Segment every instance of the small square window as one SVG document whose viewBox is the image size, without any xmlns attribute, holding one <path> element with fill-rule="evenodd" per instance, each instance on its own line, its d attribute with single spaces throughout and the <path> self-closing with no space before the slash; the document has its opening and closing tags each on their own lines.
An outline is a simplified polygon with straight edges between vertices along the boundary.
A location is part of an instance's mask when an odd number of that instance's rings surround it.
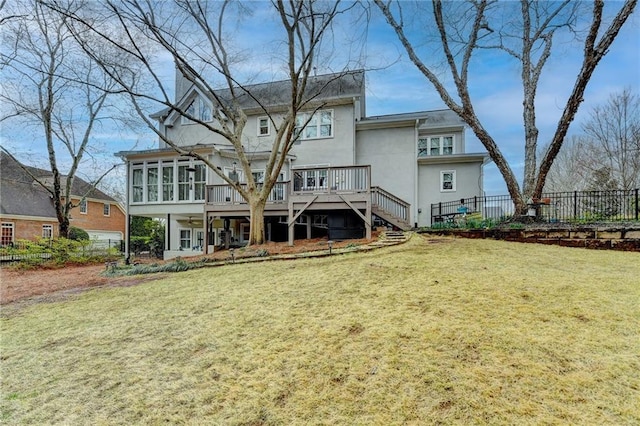
<svg viewBox="0 0 640 426">
<path fill-rule="evenodd" d="M 106 216 L 110 216 L 110 204 L 108 203 L 104 203 L 103 208 L 103 215 Z"/>
<path fill-rule="evenodd" d="M 88 212 L 88 204 L 86 199 L 82 199 L 80 202 L 79 207 L 80 213 L 83 214 L 87 214 Z"/>
</svg>

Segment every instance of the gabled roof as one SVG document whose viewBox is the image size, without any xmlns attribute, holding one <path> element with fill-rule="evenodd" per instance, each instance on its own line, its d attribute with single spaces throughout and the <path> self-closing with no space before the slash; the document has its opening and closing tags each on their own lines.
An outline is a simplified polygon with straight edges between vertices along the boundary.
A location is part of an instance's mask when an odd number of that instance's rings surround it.
<svg viewBox="0 0 640 426">
<path fill-rule="evenodd" d="M 0 152 L 0 213 L 7 215 L 15 215 L 45 217 L 56 217 L 55 211 L 49 193 L 24 170 L 19 163 L 4 152 Z M 85 197 L 118 203 L 114 199 L 80 178 L 75 176 L 71 191 L 72 197 Z M 31 174 L 45 181 L 53 177 L 50 171 L 29 166 L 25 166 Z"/>
<path fill-rule="evenodd" d="M 344 99 L 350 100 L 357 96 L 364 97 L 364 70 L 357 70 L 338 73 L 313 76 L 308 79 L 305 98 L 317 102 L 329 102 Z M 288 105 L 290 102 L 291 80 L 283 80 L 256 84 L 247 85 L 236 91 L 237 100 L 244 111 L 259 110 L 263 106 L 269 108 Z M 175 104 L 184 110 L 197 95 L 204 96 L 202 92 L 192 85 Z M 152 118 L 161 119 L 165 117 L 169 117 L 168 121 L 174 121 L 178 115 L 175 111 L 172 115 L 170 108 L 151 114 Z M 232 98 L 230 89 L 215 90 L 216 95 L 224 101 L 231 103 Z M 254 98 L 260 99 L 260 105 Z"/>
</svg>

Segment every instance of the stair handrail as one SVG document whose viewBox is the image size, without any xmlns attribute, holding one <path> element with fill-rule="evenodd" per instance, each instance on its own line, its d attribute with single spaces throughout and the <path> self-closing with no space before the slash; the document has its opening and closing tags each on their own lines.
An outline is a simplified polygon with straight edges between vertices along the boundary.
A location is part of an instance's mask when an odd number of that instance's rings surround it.
<svg viewBox="0 0 640 426">
<path fill-rule="evenodd" d="M 407 202 L 385 190 L 378 186 L 371 186 L 372 202 L 372 206 L 375 206 L 388 213 L 400 220 L 408 224 L 409 220 L 410 203 Z"/>
</svg>

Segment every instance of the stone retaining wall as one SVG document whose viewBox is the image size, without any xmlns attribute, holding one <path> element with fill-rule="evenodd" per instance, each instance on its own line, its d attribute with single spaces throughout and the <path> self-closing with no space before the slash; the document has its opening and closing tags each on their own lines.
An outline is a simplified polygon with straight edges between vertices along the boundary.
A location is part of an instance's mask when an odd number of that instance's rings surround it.
<svg viewBox="0 0 640 426">
<path fill-rule="evenodd" d="M 595 249 L 611 249 L 629 251 L 640 251 L 640 228 L 636 227 L 590 226 L 558 227 L 534 227 L 528 226 L 523 229 L 510 229 L 502 228 L 477 230 L 455 229 L 429 230 L 421 231 L 423 233 L 458 236 L 466 238 L 486 238 L 529 243 L 552 244 L 569 247 L 579 247 Z"/>
</svg>

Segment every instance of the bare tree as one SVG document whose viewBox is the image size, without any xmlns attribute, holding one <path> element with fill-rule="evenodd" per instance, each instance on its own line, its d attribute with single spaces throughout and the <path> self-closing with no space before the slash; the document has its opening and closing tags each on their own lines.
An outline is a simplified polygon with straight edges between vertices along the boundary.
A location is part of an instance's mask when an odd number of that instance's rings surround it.
<svg viewBox="0 0 640 426">
<path fill-rule="evenodd" d="M 628 190 L 640 187 L 640 99 L 627 88 L 623 92 L 611 94 L 607 102 L 594 107 L 585 121 L 581 124 L 582 134 L 574 137 L 563 145 L 547 176 L 545 191 L 561 191 L 595 189 L 594 183 L 606 181 L 609 186 L 615 181 L 617 189 L 624 189 Z"/>
<path fill-rule="evenodd" d="M 601 164 L 607 166 L 611 171 L 613 176 L 622 189 L 628 190 L 640 187 L 640 97 L 626 89 L 620 93 L 613 93 L 605 104 L 597 106 L 591 111 L 588 119 L 582 126 L 583 131 L 590 142 L 592 151 L 596 153 Z"/>
<path fill-rule="evenodd" d="M 139 76 L 134 73 L 123 73 L 113 65 L 109 58 L 101 57 L 89 41 L 83 45 L 129 96 L 139 115 L 164 143 L 181 155 L 195 158 L 205 163 L 212 172 L 234 187 L 247 202 L 250 209 L 250 244 L 264 243 L 264 208 L 270 192 L 275 184 L 288 154 L 306 123 L 297 123 L 296 119 L 300 110 L 315 111 L 324 106 L 316 99 L 324 88 L 311 84 L 315 64 L 321 52 L 321 41 L 331 36 L 332 25 L 338 16 L 353 8 L 354 3 L 305 1 L 274 1 L 270 3 L 279 21 L 282 34 L 274 55 L 279 57 L 290 83 L 286 97 L 286 105 L 278 105 L 275 109 L 264 96 L 264 86 L 246 84 L 249 79 L 241 70 L 242 54 L 232 44 L 233 37 L 247 12 L 238 1 L 196 2 L 177 0 L 170 2 L 154 2 L 150 0 L 127 0 L 107 3 L 109 30 L 96 26 L 74 13 L 74 28 L 80 32 L 91 30 L 95 36 L 111 43 L 112 49 L 142 64 L 155 87 L 143 89 L 139 86 Z M 162 132 L 148 115 L 150 105 L 178 114 L 212 135 L 224 138 L 234 151 L 246 181 L 243 185 L 227 176 L 207 157 L 185 147 L 183 141 L 174 139 Z M 247 117 L 242 103 L 251 100 L 270 121 L 276 133 L 268 153 L 263 182 L 257 182 L 251 172 L 251 161 L 247 146 L 243 138 Z M 213 121 L 205 120 L 171 97 L 167 86 L 154 62 L 154 57 L 167 54 L 172 58 L 177 70 L 189 83 L 213 102 Z M 111 38 L 114 28 L 125 36 L 120 39 Z"/>
<path fill-rule="evenodd" d="M 0 121 L 13 120 L 25 126 L 36 126 L 45 141 L 52 178 L 33 176 L 34 180 L 51 194 L 59 226 L 60 236 L 67 237 L 71 210 L 78 205 L 72 202 L 71 193 L 73 181 L 85 155 L 89 149 L 93 131 L 101 119 L 101 113 L 107 105 L 110 80 L 81 50 L 67 27 L 67 19 L 63 15 L 55 14 L 36 0 L 28 0 L 12 5 L 11 18 L 3 23 L 3 48 L 0 61 L 5 79 L 0 96 L 2 111 Z M 80 10 L 85 4 L 76 1 L 66 3 L 62 6 L 70 13 Z M 114 166 L 106 169 L 96 181 L 94 187 Z M 69 164 L 67 173 L 61 172 L 65 164 Z M 73 194 L 83 197 L 88 194 Z"/>
<path fill-rule="evenodd" d="M 553 165 L 549 171 L 544 188 L 544 192 L 554 192 L 577 191 L 587 190 L 594 171 L 594 160 L 588 140 L 583 135 L 571 137 L 564 143 L 555 160 Z M 541 148 L 540 156 L 543 156 L 545 151 L 549 149 L 548 143 Z"/>
<path fill-rule="evenodd" d="M 582 12 L 583 3 L 567 1 L 555 2 L 520 0 L 519 12 L 511 8 L 512 4 L 486 0 L 444 3 L 439 0 L 432 0 L 432 15 L 437 35 L 434 49 L 424 50 L 422 57 L 417 49 L 420 45 L 415 41 L 411 41 L 405 27 L 403 12 L 404 3 L 380 0 L 374 0 L 397 35 L 412 61 L 434 86 L 445 103 L 465 121 L 485 147 L 501 173 L 519 214 L 525 212 L 527 200 L 541 195 L 549 170 L 560 150 L 570 125 L 582 102 L 585 89 L 597 65 L 606 54 L 618 33 L 635 8 L 637 0 L 626 0 L 608 25 L 603 24 L 604 1 L 595 1 L 590 15 Z M 476 114 L 469 90 L 469 76 L 473 55 L 480 49 L 497 49 L 516 59 L 520 67 L 523 91 L 524 161 L 524 180 L 522 190 L 498 143 L 484 126 Z M 554 38 L 564 30 L 576 32 L 584 21 L 588 21 L 586 35 L 583 44 L 583 61 L 549 146 L 538 166 L 536 156 L 538 137 L 535 100 L 542 71 L 552 53 Z M 449 90 L 435 68 L 426 64 L 438 51 L 456 90 Z M 432 23 L 423 24 L 422 28 L 434 27 Z M 426 14 L 413 14 L 417 16 L 429 16 Z"/>
</svg>

